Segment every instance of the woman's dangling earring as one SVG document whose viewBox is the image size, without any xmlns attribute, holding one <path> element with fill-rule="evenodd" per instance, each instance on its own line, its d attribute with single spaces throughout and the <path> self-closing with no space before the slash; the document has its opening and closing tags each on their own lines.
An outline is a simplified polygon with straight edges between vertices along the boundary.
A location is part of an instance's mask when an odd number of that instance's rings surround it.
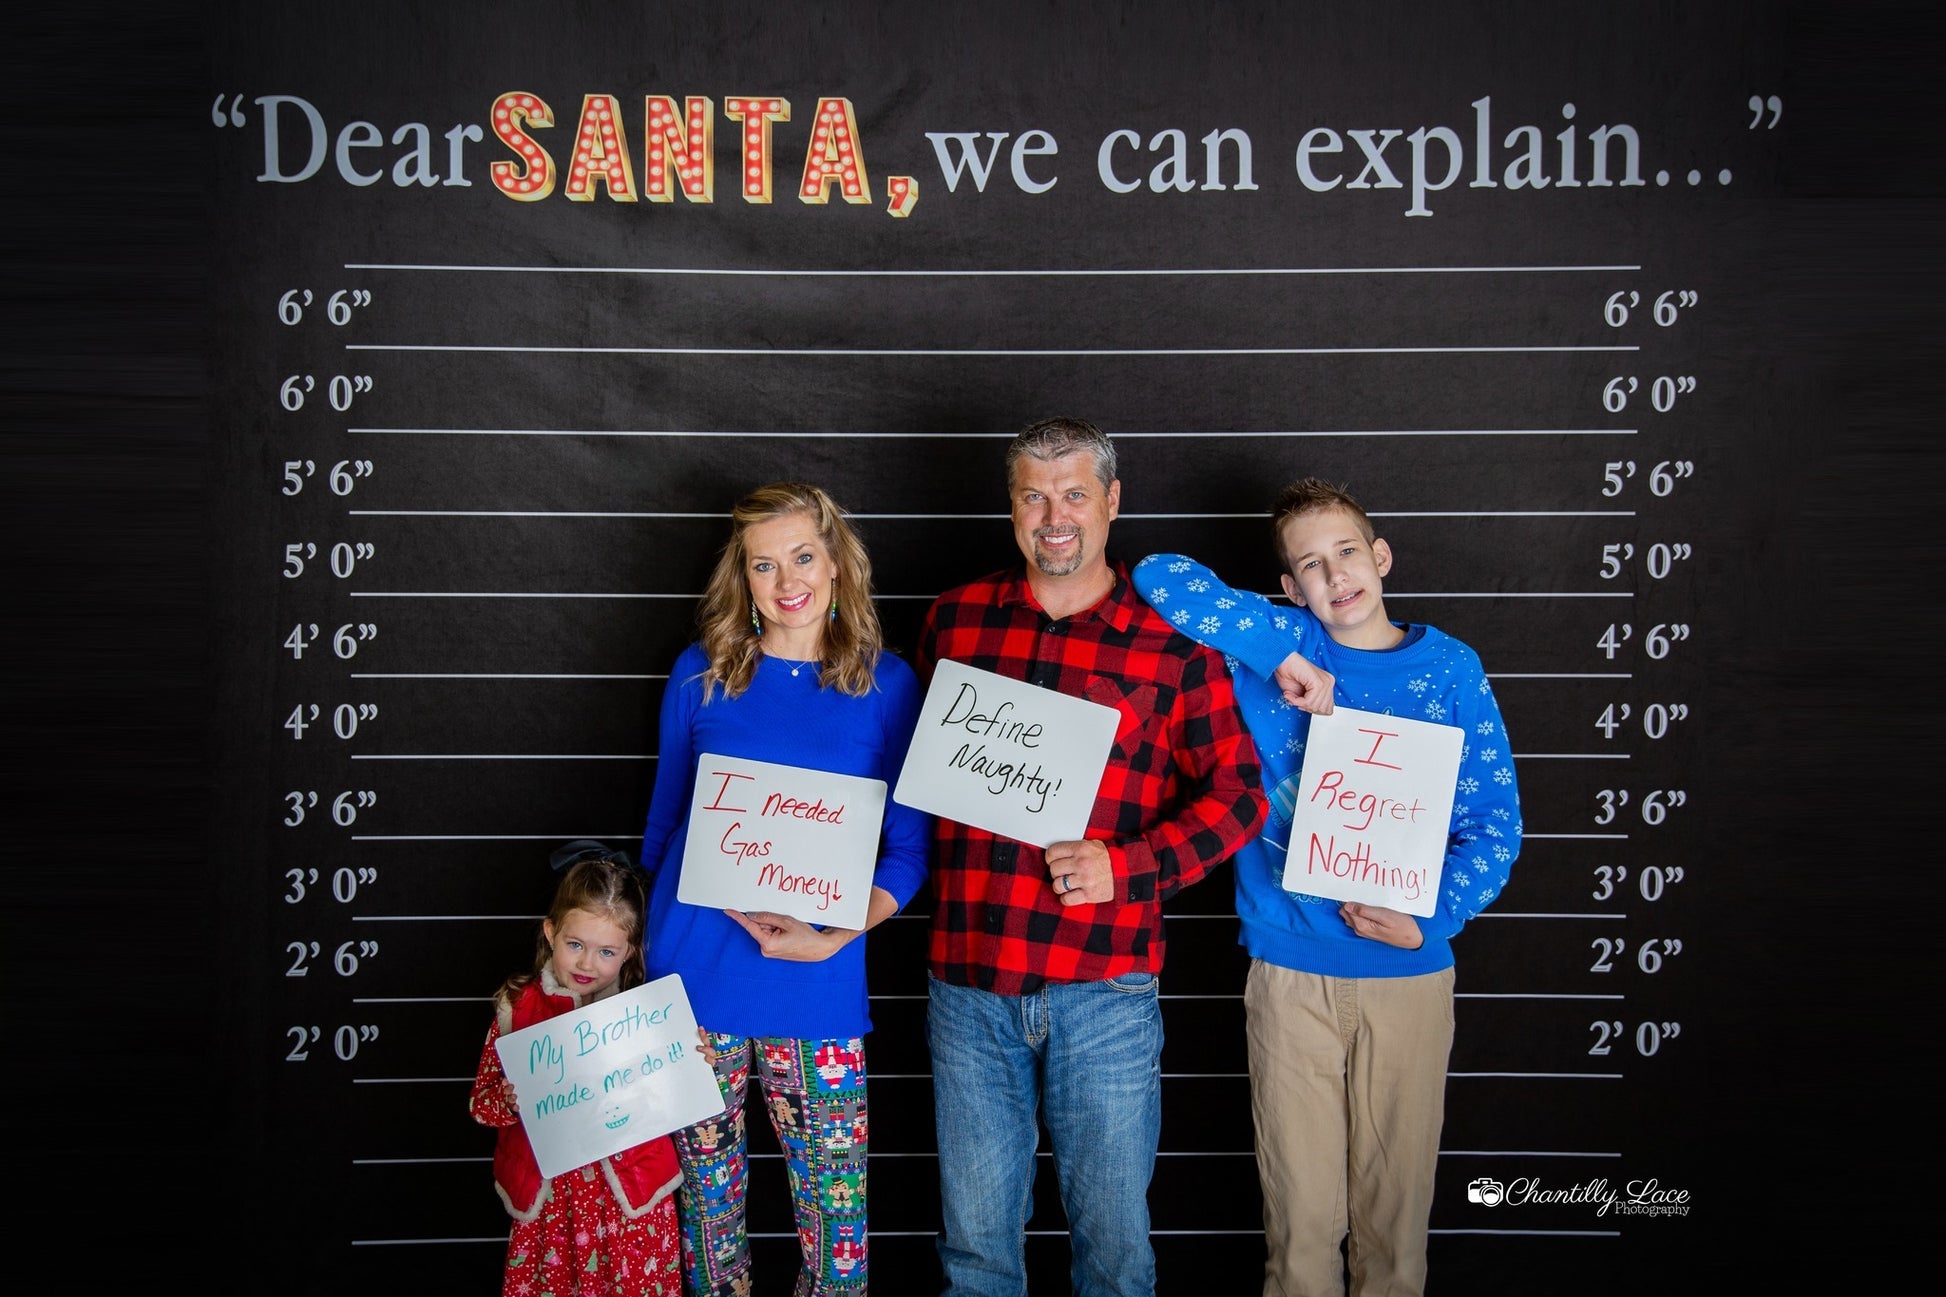
<svg viewBox="0 0 1946 1297">
<path fill-rule="evenodd" d="M 754 597 L 750 601 L 750 620 L 754 633 L 760 637 L 763 629 Z"/>
<path fill-rule="evenodd" d="M 834 582 L 832 588 L 831 601 L 828 613 L 828 622 L 834 626 L 838 619 L 838 610 L 836 604 L 836 588 Z"/>
</svg>

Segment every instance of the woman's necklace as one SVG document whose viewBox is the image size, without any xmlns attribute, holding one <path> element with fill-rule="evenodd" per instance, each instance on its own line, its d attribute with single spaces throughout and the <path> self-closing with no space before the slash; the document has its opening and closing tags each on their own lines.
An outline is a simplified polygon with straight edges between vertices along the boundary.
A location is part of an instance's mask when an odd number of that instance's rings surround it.
<svg viewBox="0 0 1946 1297">
<path fill-rule="evenodd" d="M 782 664 L 789 666 L 789 673 L 794 677 L 798 677 L 806 667 L 817 667 L 818 659 L 814 658 L 801 660 L 788 657 L 780 652 L 774 652 L 766 648 L 766 655 L 774 658 Z"/>
</svg>

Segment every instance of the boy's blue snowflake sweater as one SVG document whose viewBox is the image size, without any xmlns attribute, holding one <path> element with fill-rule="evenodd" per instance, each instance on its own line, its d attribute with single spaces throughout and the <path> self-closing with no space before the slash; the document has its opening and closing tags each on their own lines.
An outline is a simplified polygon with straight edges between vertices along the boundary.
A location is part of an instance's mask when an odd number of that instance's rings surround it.
<svg viewBox="0 0 1946 1297">
<path fill-rule="evenodd" d="M 1454 964 L 1450 939 L 1501 892 L 1519 849 L 1522 830 L 1512 755 L 1497 704 L 1476 653 L 1468 645 L 1429 626 L 1407 625 L 1405 641 L 1385 652 L 1339 646 L 1309 609 L 1275 604 L 1260 594 L 1231 590 L 1203 565 L 1178 554 L 1145 557 L 1131 572 L 1136 590 L 1178 630 L 1224 654 L 1249 728 L 1260 755 L 1271 812 L 1261 833 L 1233 856 L 1242 943 L 1253 956 L 1280 966 L 1330 977 L 1397 977 L 1435 972 Z M 1281 885 L 1310 717 L 1284 701 L 1271 676 L 1293 649 L 1335 676 L 1334 699 L 1339 705 L 1456 726 L 1465 734 L 1437 906 L 1432 916 L 1416 918 L 1425 939 L 1419 950 L 1407 951 L 1355 935 L 1339 916 L 1339 902 L 1286 891 Z"/>
</svg>

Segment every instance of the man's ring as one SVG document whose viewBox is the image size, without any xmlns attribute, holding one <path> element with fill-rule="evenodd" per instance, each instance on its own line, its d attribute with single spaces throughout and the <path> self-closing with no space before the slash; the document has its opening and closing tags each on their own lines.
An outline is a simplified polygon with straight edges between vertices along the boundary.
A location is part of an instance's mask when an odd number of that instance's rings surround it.
<svg viewBox="0 0 1946 1297">
<path fill-rule="evenodd" d="M 1064 893 L 1071 889 L 1072 886 L 1070 876 L 1062 875 L 1056 880 L 1059 884 L 1058 891 Z"/>
</svg>

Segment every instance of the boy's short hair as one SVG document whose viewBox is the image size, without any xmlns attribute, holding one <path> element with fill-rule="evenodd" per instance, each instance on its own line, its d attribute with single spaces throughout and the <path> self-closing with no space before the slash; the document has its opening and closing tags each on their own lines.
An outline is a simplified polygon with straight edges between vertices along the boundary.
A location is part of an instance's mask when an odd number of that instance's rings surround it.
<svg viewBox="0 0 1946 1297">
<path fill-rule="evenodd" d="M 1330 510 L 1343 510 L 1354 519 L 1368 544 L 1376 538 L 1376 532 L 1368 514 L 1344 486 L 1316 477 L 1305 477 L 1292 482 L 1282 489 L 1273 510 L 1273 541 L 1282 564 L 1288 570 L 1291 563 L 1283 548 L 1282 531 L 1288 520 Z"/>
</svg>

